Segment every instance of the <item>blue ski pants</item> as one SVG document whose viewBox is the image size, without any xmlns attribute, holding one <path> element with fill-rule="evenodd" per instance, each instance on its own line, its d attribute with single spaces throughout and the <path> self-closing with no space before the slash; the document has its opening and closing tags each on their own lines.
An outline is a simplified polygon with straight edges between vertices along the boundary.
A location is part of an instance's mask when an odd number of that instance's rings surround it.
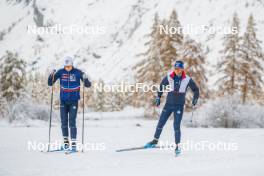
<svg viewBox="0 0 264 176">
<path fill-rule="evenodd" d="M 184 105 L 173 105 L 165 104 L 165 105 L 160 116 L 160 118 L 157 125 L 154 137 L 155 139 L 159 139 L 160 136 L 163 128 L 169 118 L 172 113 L 174 113 L 174 120 L 173 127 L 174 125 L 175 143 L 178 144 L 179 144 L 181 139 L 181 131 L 180 126 L 184 109 Z"/>
<path fill-rule="evenodd" d="M 76 121 L 78 106 L 78 101 L 61 101 L 60 106 L 61 124 L 62 133 L 63 137 L 68 137 L 69 135 L 69 128 L 70 130 L 70 135 L 71 139 L 76 139 L 77 134 Z"/>
</svg>

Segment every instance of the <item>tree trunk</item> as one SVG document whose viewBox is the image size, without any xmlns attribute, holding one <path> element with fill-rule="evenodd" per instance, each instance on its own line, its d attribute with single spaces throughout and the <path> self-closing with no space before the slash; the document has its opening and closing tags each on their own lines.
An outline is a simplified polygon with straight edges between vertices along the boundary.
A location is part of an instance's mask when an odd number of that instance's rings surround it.
<svg viewBox="0 0 264 176">
<path fill-rule="evenodd" d="M 245 104 L 247 95 L 247 81 L 248 77 L 246 75 L 245 77 L 245 81 L 243 87 L 242 93 L 243 95 L 242 100 L 243 104 Z"/>
</svg>

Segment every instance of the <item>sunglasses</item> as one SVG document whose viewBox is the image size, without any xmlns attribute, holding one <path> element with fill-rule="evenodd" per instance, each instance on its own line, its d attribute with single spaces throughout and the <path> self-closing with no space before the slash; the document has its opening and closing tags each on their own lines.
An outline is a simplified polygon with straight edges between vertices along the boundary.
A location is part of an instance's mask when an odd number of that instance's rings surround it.
<svg viewBox="0 0 264 176">
<path fill-rule="evenodd" d="M 177 70 L 175 71 L 182 71 L 184 69 L 180 68 L 177 67 L 173 69 Z"/>
<path fill-rule="evenodd" d="M 65 66 L 65 68 L 72 68 L 72 66 Z"/>
</svg>

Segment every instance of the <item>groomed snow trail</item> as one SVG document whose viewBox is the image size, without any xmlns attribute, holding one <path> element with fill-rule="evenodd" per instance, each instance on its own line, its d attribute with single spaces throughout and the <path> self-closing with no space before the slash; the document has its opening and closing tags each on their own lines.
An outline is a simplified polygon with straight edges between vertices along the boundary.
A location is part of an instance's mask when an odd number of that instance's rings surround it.
<svg viewBox="0 0 264 176">
<path fill-rule="evenodd" d="M 173 151 L 156 149 L 126 152 L 116 153 L 115 149 L 140 146 L 152 139 L 152 133 L 154 132 L 156 121 L 134 120 L 102 120 L 94 121 L 90 120 L 85 122 L 86 127 L 85 134 L 85 142 L 91 142 L 104 143 L 106 149 L 102 151 L 88 151 L 81 153 L 66 155 L 62 153 L 42 153 L 38 151 L 28 151 L 28 141 L 47 142 L 47 135 L 48 129 L 45 127 L 33 127 L 29 128 L 21 127 L 0 127 L 0 137 L 1 141 L 0 148 L 0 176 L 57 176 L 70 176 L 74 175 L 83 176 L 141 176 L 145 175 L 160 176 L 182 176 L 192 175 L 199 176 L 233 176 L 237 175 L 242 176 L 250 176 L 248 175 L 260 176 L 264 175 L 264 170 L 263 166 L 264 160 L 264 129 L 200 129 L 182 128 L 182 132 L 183 142 L 190 141 L 196 142 L 203 141 L 208 141 L 214 143 L 221 141 L 228 143 L 236 143 L 238 147 L 238 151 L 211 151 L 185 150 L 180 157 L 175 158 Z M 168 141 L 173 142 L 173 134 L 172 121 L 169 121 L 165 128 L 161 137 L 162 141 Z M 60 139 L 60 129 L 59 125 L 52 126 L 52 141 Z M 81 132 L 79 129 L 79 140 Z"/>
</svg>

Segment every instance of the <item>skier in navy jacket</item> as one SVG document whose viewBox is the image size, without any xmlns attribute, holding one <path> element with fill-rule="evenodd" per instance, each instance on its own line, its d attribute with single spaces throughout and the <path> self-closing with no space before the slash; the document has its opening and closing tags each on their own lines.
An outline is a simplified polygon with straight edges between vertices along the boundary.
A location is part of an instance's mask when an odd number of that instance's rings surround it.
<svg viewBox="0 0 264 176">
<path fill-rule="evenodd" d="M 175 154 L 178 155 L 181 153 L 179 146 L 181 138 L 181 133 L 180 126 L 184 109 L 186 90 L 190 87 L 193 92 L 193 99 L 192 103 L 194 107 L 197 103 L 199 96 L 199 89 L 194 81 L 188 76 L 186 74 L 184 70 L 184 63 L 181 61 L 176 61 L 175 65 L 175 70 L 167 74 L 163 79 L 160 85 L 160 91 L 158 91 L 158 95 L 156 99 L 156 106 L 160 106 L 160 99 L 163 93 L 162 88 L 165 86 L 170 85 L 170 90 L 168 93 L 165 105 L 163 109 L 158 123 L 156 129 L 153 140 L 145 145 L 145 148 L 154 148 L 157 144 L 163 128 L 169 117 L 174 112 L 174 125 L 175 141 L 176 145 Z"/>
<path fill-rule="evenodd" d="M 71 57 L 66 57 L 64 63 L 64 68 L 61 69 L 56 72 L 56 70 L 52 71 L 52 72 L 49 76 L 48 81 L 48 85 L 51 86 L 59 79 L 60 81 L 60 107 L 61 125 L 62 133 L 64 140 L 64 144 L 61 149 L 69 149 L 70 144 L 69 141 L 69 133 L 68 129 L 70 129 L 71 145 L 71 149 L 76 151 L 76 138 L 77 134 L 76 121 L 78 106 L 78 101 L 80 98 L 80 80 L 82 80 L 84 84 L 85 87 L 89 87 L 92 85 L 91 84 L 84 72 L 83 72 L 78 69 L 73 67 L 73 61 Z"/>
</svg>

